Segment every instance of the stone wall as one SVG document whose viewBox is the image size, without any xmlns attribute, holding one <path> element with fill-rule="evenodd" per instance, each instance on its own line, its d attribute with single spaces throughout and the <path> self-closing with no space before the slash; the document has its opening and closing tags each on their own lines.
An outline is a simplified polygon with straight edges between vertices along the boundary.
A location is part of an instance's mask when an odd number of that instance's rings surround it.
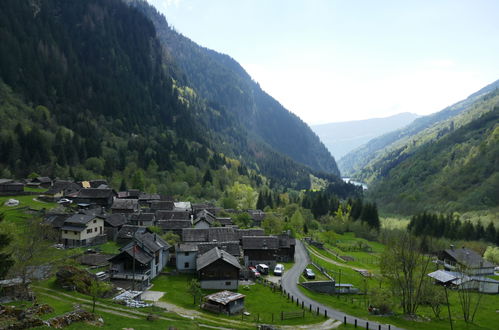
<svg viewBox="0 0 499 330">
<path fill-rule="evenodd" d="M 302 282 L 301 285 L 306 288 L 312 291 L 320 293 L 324 293 L 333 294 L 335 291 L 335 282 L 333 281 L 311 281 L 309 282 Z"/>
</svg>

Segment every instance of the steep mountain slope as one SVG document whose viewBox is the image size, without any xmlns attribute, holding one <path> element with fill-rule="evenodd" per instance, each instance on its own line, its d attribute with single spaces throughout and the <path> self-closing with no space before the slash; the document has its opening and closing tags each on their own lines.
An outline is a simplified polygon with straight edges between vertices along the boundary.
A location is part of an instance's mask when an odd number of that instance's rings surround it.
<svg viewBox="0 0 499 330">
<path fill-rule="evenodd" d="M 364 182 L 371 183 L 381 175 L 401 157 L 405 157 L 416 149 L 427 143 L 435 141 L 463 125 L 479 117 L 484 113 L 492 109 L 496 101 L 497 94 L 496 90 L 499 86 L 499 80 L 471 95 L 466 99 L 455 104 L 437 113 L 419 118 L 406 127 L 386 134 L 372 140 L 344 156 L 339 162 L 343 175 L 353 177 Z"/>
<path fill-rule="evenodd" d="M 477 210 L 499 206 L 499 99 L 495 91 L 495 104 L 491 110 L 432 143 L 427 143 L 411 153 L 403 157 L 393 158 L 394 164 L 389 168 L 383 169 L 383 173 L 370 188 L 370 194 L 385 211 L 410 214 L 427 210 L 445 212 Z"/>
<path fill-rule="evenodd" d="M 226 55 L 201 47 L 172 29 L 161 14 L 143 0 L 124 0 L 142 11 L 154 22 L 159 38 L 175 62 L 185 74 L 188 85 L 193 87 L 204 99 L 208 100 L 208 104 L 215 109 L 223 109 L 235 115 L 241 125 L 247 128 L 251 139 L 257 142 L 266 144 L 276 151 L 285 154 L 297 162 L 309 166 L 313 169 L 339 175 L 336 163 L 330 153 L 306 124 L 296 116 L 287 110 L 259 87 L 236 61 Z"/>
<path fill-rule="evenodd" d="M 311 126 L 312 130 L 317 134 L 336 159 L 339 159 L 349 152 L 366 143 L 372 139 L 381 135 L 401 128 L 411 123 L 418 115 L 411 113 L 403 113 L 384 118 L 377 118 L 362 120 L 315 125 Z M 342 173 L 344 169 L 339 168 Z"/>
<path fill-rule="evenodd" d="M 191 194 L 197 197 L 219 198 L 227 185 L 239 180 L 255 187 L 264 183 L 271 186 L 305 189 L 309 187 L 311 174 L 336 182 L 340 179 L 330 174 L 317 172 L 276 151 L 262 139 L 254 139 L 234 112 L 222 106 L 216 106 L 216 100 L 208 102 L 187 84 L 187 76 L 159 42 L 153 23 L 142 13 L 118 0 L 48 0 L 32 1 L 4 0 L 0 9 L 0 154 L 0 177 L 23 178 L 33 172 L 46 175 L 81 179 L 98 176 L 107 178 L 118 186 L 121 180 L 142 186 L 146 172 L 151 189 L 173 194 Z M 217 171 L 216 180 L 204 180 L 203 174 L 210 179 L 209 171 Z M 269 117 L 269 121 L 281 119 Z"/>
</svg>

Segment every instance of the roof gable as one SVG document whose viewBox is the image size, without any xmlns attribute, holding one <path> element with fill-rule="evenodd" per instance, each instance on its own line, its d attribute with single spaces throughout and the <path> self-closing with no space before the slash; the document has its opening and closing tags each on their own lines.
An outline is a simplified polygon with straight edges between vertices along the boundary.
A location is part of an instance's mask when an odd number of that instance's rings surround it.
<svg viewBox="0 0 499 330">
<path fill-rule="evenodd" d="M 201 255 L 197 257 L 197 265 L 196 270 L 198 271 L 202 269 L 219 260 L 225 262 L 238 269 L 241 269 L 241 266 L 236 258 L 227 252 L 219 249 L 220 248 L 216 247 Z"/>
</svg>

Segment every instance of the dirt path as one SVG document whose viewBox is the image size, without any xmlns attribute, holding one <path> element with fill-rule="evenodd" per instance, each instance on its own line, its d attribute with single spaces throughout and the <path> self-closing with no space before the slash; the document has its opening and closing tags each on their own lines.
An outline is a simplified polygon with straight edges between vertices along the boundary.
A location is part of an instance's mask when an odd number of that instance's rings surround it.
<svg viewBox="0 0 499 330">
<path fill-rule="evenodd" d="M 134 319 L 142 319 L 137 316 L 131 315 L 128 313 L 118 312 L 114 310 L 108 308 L 106 309 L 100 307 L 96 307 L 95 310 L 98 311 L 111 314 L 129 318 Z M 67 302 L 67 300 L 60 297 L 44 292 L 40 292 L 39 294 L 50 297 L 53 299 L 60 301 Z M 82 303 L 85 306 L 91 309 L 92 305 L 87 303 Z"/>
</svg>

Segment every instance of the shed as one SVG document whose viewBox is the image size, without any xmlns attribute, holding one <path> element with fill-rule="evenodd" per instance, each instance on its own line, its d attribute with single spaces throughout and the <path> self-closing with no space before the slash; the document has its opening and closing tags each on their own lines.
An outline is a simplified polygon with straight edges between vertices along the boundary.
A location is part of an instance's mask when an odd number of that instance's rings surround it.
<svg viewBox="0 0 499 330">
<path fill-rule="evenodd" d="M 242 312 L 244 308 L 244 301 L 245 295 L 225 290 L 220 292 L 209 295 L 204 298 L 204 302 L 202 308 L 213 312 L 222 313 L 230 315 L 236 314 Z"/>
</svg>

